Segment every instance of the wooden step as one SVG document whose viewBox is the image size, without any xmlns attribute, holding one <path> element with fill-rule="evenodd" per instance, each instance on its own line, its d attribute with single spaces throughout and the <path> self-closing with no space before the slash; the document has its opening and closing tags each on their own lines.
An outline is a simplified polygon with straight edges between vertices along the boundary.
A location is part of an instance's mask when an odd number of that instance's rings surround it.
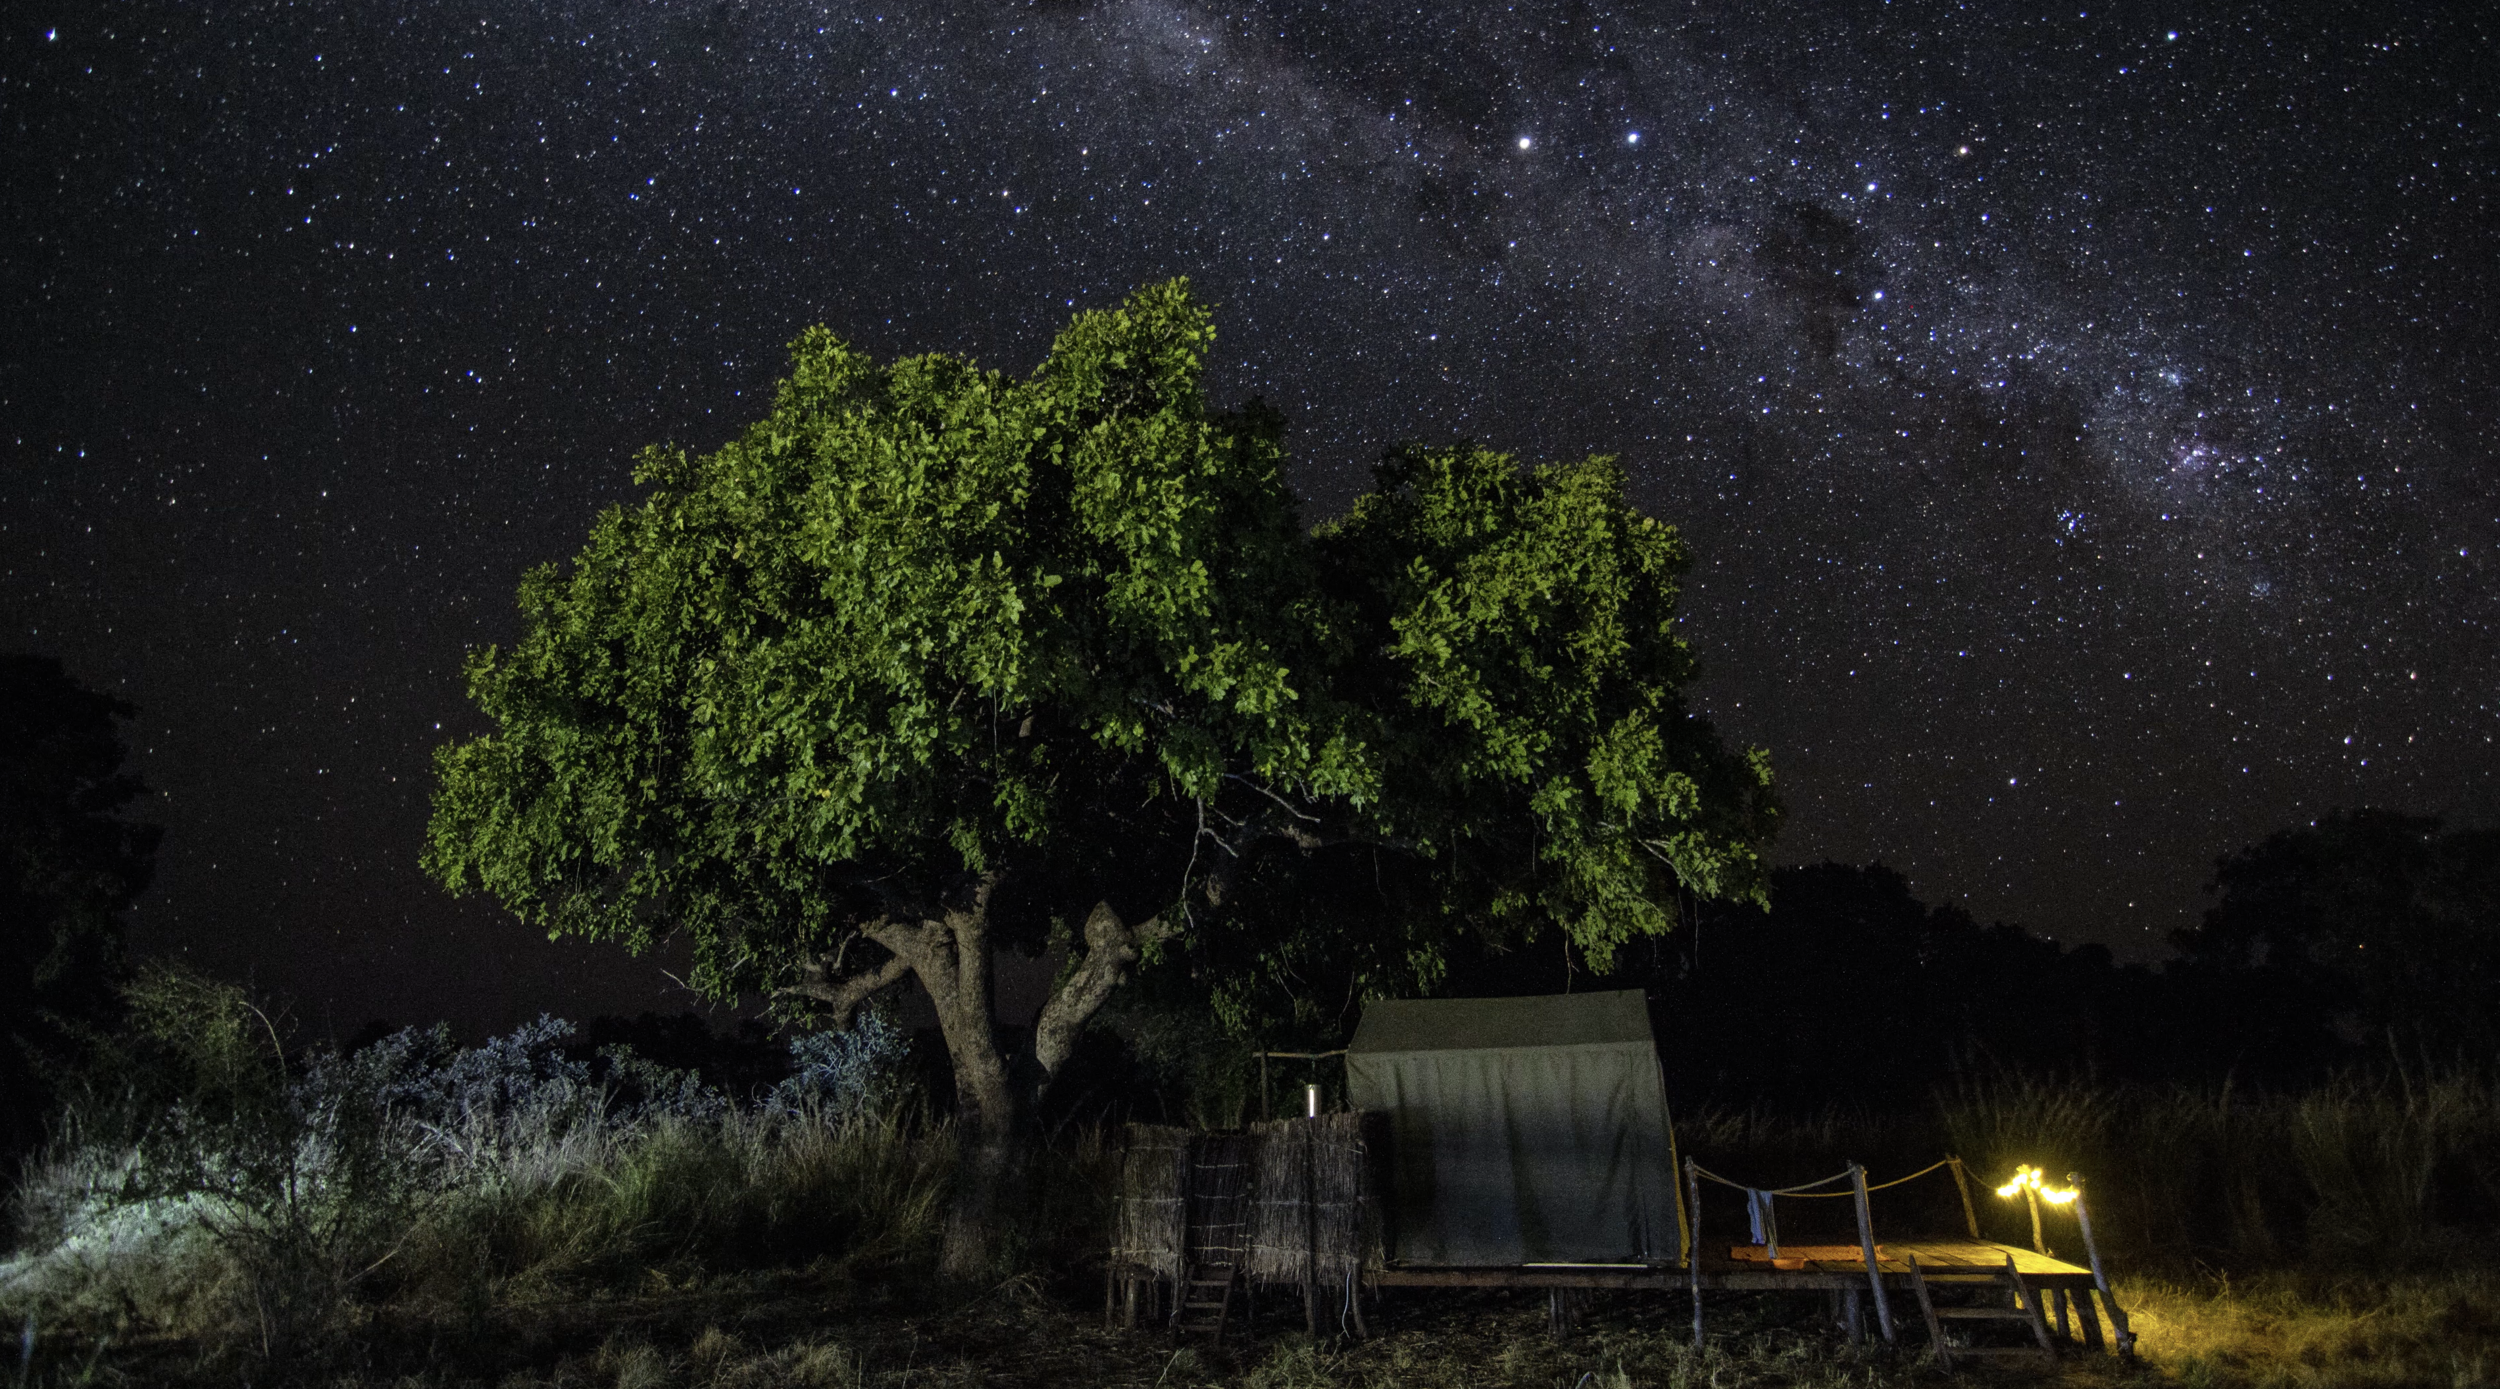
<svg viewBox="0 0 2500 1389">
<path fill-rule="evenodd" d="M 2016 1357 L 2053 1363 L 2058 1358 L 2041 1313 L 2042 1296 L 2027 1285 L 2010 1254 L 2003 1272 L 1985 1277 L 1928 1278 L 1914 1255 L 1907 1260 L 1912 1284 L 1930 1333 L 1931 1346 L 1940 1366 L 1949 1370 L 1955 1360 L 1965 1357 L 1996 1358 Z M 2021 1323 L 2034 1334 L 2034 1346 L 1951 1346 L 1945 1338 L 1944 1325 L 1948 1321 L 1995 1321 Z M 1931 1294 L 1931 1283 L 1968 1287 L 1991 1286 L 2012 1294 L 2014 1307 L 1936 1307 Z"/>
<path fill-rule="evenodd" d="M 1229 1324 L 1231 1296 L 1238 1279 L 1235 1265 L 1228 1263 L 1200 1263 L 1191 1265 L 1178 1290 L 1180 1298 L 1171 1322 L 1174 1334 L 1199 1334 L 1220 1340 Z"/>
</svg>

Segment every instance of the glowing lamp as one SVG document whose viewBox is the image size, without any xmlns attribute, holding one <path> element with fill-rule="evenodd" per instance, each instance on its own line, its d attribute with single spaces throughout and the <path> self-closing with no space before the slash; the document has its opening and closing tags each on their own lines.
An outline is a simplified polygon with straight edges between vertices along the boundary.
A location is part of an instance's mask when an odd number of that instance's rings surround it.
<svg viewBox="0 0 2500 1389">
<path fill-rule="evenodd" d="M 1996 1188 L 1996 1195 L 2009 1199 L 2028 1192 L 2052 1205 L 2063 1205 L 2073 1202 L 2079 1191 L 2074 1187 L 2059 1188 L 2046 1185 L 2042 1170 L 2027 1164 L 2019 1166 L 2013 1177 L 2006 1185 Z"/>
<path fill-rule="evenodd" d="M 2029 1212 L 2034 1248 L 2043 1255 L 2053 1254 L 2046 1242 L 2040 1219 L 2040 1205 L 2044 1201 L 2053 1206 L 2065 1206 L 2076 1202 L 2080 1191 L 2079 1185 L 2062 1188 L 2047 1186 L 2042 1170 L 2029 1164 L 2022 1164 L 2006 1184 L 1995 1189 L 2000 1198 L 2012 1199 L 2018 1195 L 2024 1197 Z M 2077 1180 L 2070 1174 L 2069 1181 Z"/>
</svg>

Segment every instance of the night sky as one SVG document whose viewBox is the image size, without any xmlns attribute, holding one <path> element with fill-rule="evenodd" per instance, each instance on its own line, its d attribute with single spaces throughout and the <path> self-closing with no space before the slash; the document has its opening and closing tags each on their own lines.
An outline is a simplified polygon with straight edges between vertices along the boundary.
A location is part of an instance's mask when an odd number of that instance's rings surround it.
<svg viewBox="0 0 2500 1389">
<path fill-rule="evenodd" d="M 2197 915 L 2214 856 L 2336 806 L 2381 805 L 2487 823 L 2500 813 L 2500 465 L 2498 46 L 2484 6 L 1819 5 L 1317 4 L 426 3 L 142 4 L 34 0 L 0 34 L 7 249 L 0 303 L 0 646 L 43 653 L 140 707 L 133 747 L 169 834 L 135 940 L 279 992 L 313 1025 L 448 1017 L 471 1031 L 531 1015 L 685 1007 L 657 962 L 537 938 L 486 901 L 450 902 L 417 871 L 433 746 L 479 726 L 460 689 L 463 648 L 512 638 L 520 572 L 577 550 L 597 509 L 630 499 L 629 453 L 659 439 L 708 449 L 763 409 L 787 340 L 814 321 L 881 356 L 946 349 L 1022 374 L 1073 310 L 1184 273 L 1219 310 L 1210 396 L 1283 407 L 1310 520 L 1342 507 L 1388 443 L 1466 437 L 1531 458 L 1620 454 L 1642 504 L 1693 542 L 1686 626 L 1707 667 L 1698 698 L 1732 739 L 1770 746 L 1791 815 L 1779 859 L 1889 862 L 1925 896 L 2148 959 Z"/>
</svg>

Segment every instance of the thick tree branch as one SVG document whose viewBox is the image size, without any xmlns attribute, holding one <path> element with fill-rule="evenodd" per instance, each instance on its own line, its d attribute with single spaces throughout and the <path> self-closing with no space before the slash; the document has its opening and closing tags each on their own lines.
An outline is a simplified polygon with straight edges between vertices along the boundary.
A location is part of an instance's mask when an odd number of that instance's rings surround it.
<svg viewBox="0 0 2500 1389">
<path fill-rule="evenodd" d="M 800 981 L 777 990 L 781 994 L 812 999 L 824 1005 L 835 1029 L 848 1028 L 858 1008 L 872 997 L 899 982 L 912 966 L 901 954 L 892 954 L 884 963 L 835 980 L 825 961 L 818 959 L 802 962 Z"/>
<path fill-rule="evenodd" d="M 1046 1087 L 1072 1053 L 1083 1028 L 1139 959 L 1143 948 L 1172 933 L 1161 914 L 1130 928 L 1107 902 L 1097 902 L 1085 922 L 1086 954 L 1044 1007 L 1035 1024 L 1034 1055 Z"/>
</svg>

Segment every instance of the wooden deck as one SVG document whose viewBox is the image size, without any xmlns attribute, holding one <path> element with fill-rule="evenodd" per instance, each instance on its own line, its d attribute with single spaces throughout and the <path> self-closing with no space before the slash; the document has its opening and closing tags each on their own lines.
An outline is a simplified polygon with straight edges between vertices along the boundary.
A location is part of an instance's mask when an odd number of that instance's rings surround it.
<svg viewBox="0 0 2500 1389">
<path fill-rule="evenodd" d="M 1517 1266 L 1440 1267 L 1396 1265 L 1369 1273 L 1368 1281 L 1387 1287 L 1486 1287 L 1689 1290 L 1694 1275 L 1678 1265 L 1534 1264 Z M 2010 1254 L 2023 1278 L 2044 1289 L 2084 1289 L 2093 1285 L 2090 1269 L 2011 1245 L 1965 1239 L 1885 1240 L 1878 1245 L 1878 1269 L 1887 1288 L 1910 1289 L 1909 1259 L 1914 1256 L 1930 1283 L 2001 1272 Z M 1701 1286 L 1707 1290 L 1761 1291 L 1862 1289 L 1868 1286 L 1863 1256 L 1850 1246 L 1796 1246 L 1793 1254 L 1806 1256 L 1796 1268 L 1771 1266 L 1756 1248 L 1717 1247 L 1703 1251 L 1699 1269 Z M 1783 1249 L 1783 1264 L 1793 1255 Z"/>
</svg>

